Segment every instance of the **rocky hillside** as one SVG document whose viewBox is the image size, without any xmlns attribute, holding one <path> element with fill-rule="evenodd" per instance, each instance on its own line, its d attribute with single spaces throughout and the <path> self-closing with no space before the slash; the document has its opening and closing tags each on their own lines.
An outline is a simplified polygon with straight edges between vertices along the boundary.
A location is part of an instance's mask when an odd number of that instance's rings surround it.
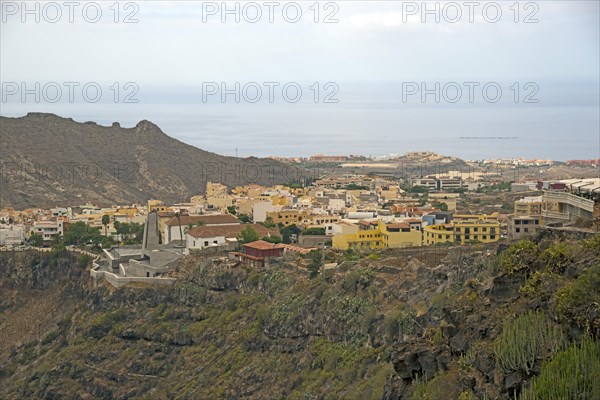
<svg viewBox="0 0 600 400">
<path fill-rule="evenodd" d="M 295 178 L 296 171 L 291 167 L 269 159 L 227 157 L 208 152 L 183 143 L 166 135 L 159 127 L 148 121 L 142 121 L 132 128 L 123 128 L 116 122 L 109 126 L 101 126 L 93 122 L 80 123 L 51 114 L 32 113 L 20 118 L 0 117 L 0 143 L 1 175 L 0 206 L 12 206 L 20 209 L 28 207 L 49 207 L 59 205 L 78 205 L 87 201 L 102 205 L 120 203 L 143 202 L 151 198 L 158 198 L 170 202 L 188 200 L 190 196 L 204 191 L 206 181 L 217 181 L 232 186 L 248 183 L 269 184 L 286 182 Z"/>
<path fill-rule="evenodd" d="M 192 257 L 185 258 L 173 275 L 180 279 L 174 287 L 88 287 L 84 260 L 69 259 L 66 254 L 8 256 L 3 252 L 0 260 L 1 328 L 18 320 L 19 311 L 38 303 L 64 304 L 65 311 L 57 312 L 36 333 L 8 343 L 8 351 L 0 356 L 0 398 L 203 399 L 500 399 L 532 399 L 599 398 L 600 346 L 597 341 L 600 330 L 600 236 L 584 239 L 545 233 L 532 242 L 471 248 L 435 248 L 416 251 L 388 250 L 370 254 L 325 252 L 323 262 L 340 262 L 339 268 L 321 271 L 317 278 L 310 279 L 306 269 L 311 257 L 290 256 L 271 268 L 260 271 Z M 37 301 L 20 302 L 19 290 Z"/>
</svg>

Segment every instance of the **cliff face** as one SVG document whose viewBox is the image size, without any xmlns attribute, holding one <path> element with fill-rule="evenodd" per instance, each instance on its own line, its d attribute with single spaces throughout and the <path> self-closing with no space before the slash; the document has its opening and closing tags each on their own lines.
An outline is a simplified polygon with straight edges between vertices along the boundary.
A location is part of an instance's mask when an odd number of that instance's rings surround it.
<svg viewBox="0 0 600 400">
<path fill-rule="evenodd" d="M 77 254 L 68 252 L 57 254 L 49 252 L 27 251 L 4 251 L 0 253 L 0 287 L 7 289 L 29 290 L 32 289 L 45 290 L 59 285 L 64 286 L 69 286 L 70 290 L 77 284 L 81 282 L 85 274 L 83 268 L 79 268 L 77 263 L 79 258 Z"/>
<path fill-rule="evenodd" d="M 84 202 L 106 205 L 143 202 L 151 198 L 158 198 L 171 202 L 188 200 L 191 195 L 203 193 L 207 181 L 221 182 L 231 187 L 246 183 L 269 184 L 283 183 L 293 180 L 299 172 L 279 162 L 269 159 L 227 157 L 208 152 L 183 143 L 166 135 L 158 126 L 148 121 L 142 121 L 132 128 L 123 128 L 117 123 L 107 126 L 101 126 L 93 122 L 81 123 L 51 114 L 32 113 L 20 118 L 0 117 L 0 155 L 2 160 L 0 202 L 1 207 L 12 206 L 20 209 L 30 207 L 53 207 L 57 205 L 78 205 Z"/>
<path fill-rule="evenodd" d="M 83 266 L 83 258 L 80 265 L 79 256 L 68 253 L 51 253 L 32 251 L 0 252 L 0 311 L 2 315 L 2 323 L 0 323 L 0 335 L 3 339 L 3 345 L 0 350 L 0 364 L 5 363 L 12 353 L 24 344 L 42 338 L 49 332 L 55 331 L 62 320 L 69 317 L 83 297 L 88 283 L 86 267 Z"/>
<path fill-rule="evenodd" d="M 574 241 L 562 237 L 498 247 L 447 248 L 412 251 L 388 250 L 373 254 L 325 253 L 326 262 L 344 262 L 339 269 L 323 271 L 317 279 L 308 279 L 307 259 L 288 257 L 268 269 L 257 270 L 191 257 L 184 258 L 173 274 L 179 281 L 172 287 L 135 286 L 118 289 L 103 285 L 93 290 L 80 260 L 66 255 L 4 253 L 0 260 L 3 338 L 7 327 L 39 326 L 28 334 L 10 333 L 19 339 L 8 343 L 7 352 L 0 360 L 0 398 L 87 398 L 120 399 L 130 398 L 375 399 L 480 398 L 509 400 L 520 394 L 543 369 L 542 364 L 563 349 L 563 340 L 573 342 L 585 335 L 600 334 L 600 319 L 592 307 L 600 301 L 599 237 Z M 503 349 L 500 338 L 513 326 L 542 325 L 560 339 L 554 346 L 544 347 L 524 367 L 504 362 L 506 349 L 520 348 L 537 335 L 531 332 Z"/>
</svg>

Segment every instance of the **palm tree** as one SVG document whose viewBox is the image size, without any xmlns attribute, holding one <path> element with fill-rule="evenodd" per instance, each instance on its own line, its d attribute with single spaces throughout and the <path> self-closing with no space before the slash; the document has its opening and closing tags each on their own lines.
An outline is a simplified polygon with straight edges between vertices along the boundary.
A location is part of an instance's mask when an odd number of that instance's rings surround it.
<svg viewBox="0 0 600 400">
<path fill-rule="evenodd" d="M 110 220 L 110 219 L 109 215 L 103 215 L 102 218 L 102 225 L 104 226 L 105 236 L 107 236 L 107 225 L 109 224 Z"/>
</svg>

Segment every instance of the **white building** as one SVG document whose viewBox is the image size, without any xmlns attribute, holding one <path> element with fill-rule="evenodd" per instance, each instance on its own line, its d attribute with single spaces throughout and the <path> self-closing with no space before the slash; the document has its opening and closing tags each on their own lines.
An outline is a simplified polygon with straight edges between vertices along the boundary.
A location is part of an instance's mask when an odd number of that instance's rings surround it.
<svg viewBox="0 0 600 400">
<path fill-rule="evenodd" d="M 265 222 L 266 218 L 266 212 L 279 211 L 283 206 L 276 206 L 269 202 L 259 202 L 254 204 L 253 205 L 253 222 L 257 223 L 258 222 Z"/>
<path fill-rule="evenodd" d="M 234 216 L 229 214 L 216 214 L 212 215 L 184 215 L 179 218 L 173 217 L 164 224 L 163 239 L 163 243 L 168 243 L 174 240 L 181 240 L 181 232 L 185 233 L 187 229 L 189 229 L 190 225 L 217 226 L 240 225 L 241 221 Z"/>
<path fill-rule="evenodd" d="M 22 244 L 25 239 L 25 235 L 23 226 L 17 225 L 4 225 L 0 230 L 0 246 L 9 246 L 18 245 Z"/>
<path fill-rule="evenodd" d="M 338 211 L 343 210 L 346 206 L 346 201 L 343 199 L 329 199 L 329 201 L 328 208 L 333 211 Z"/>
<path fill-rule="evenodd" d="M 55 235 L 62 236 L 64 232 L 63 224 L 63 220 L 58 220 L 54 221 L 37 221 L 33 223 L 32 233 L 41 235 L 44 241 L 48 241 L 52 240 Z"/>
</svg>

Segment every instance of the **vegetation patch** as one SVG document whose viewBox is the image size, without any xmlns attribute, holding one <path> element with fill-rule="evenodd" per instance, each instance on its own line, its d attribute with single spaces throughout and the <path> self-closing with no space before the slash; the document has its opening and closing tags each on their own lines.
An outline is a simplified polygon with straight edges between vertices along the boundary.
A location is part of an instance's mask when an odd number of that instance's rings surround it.
<svg viewBox="0 0 600 400">
<path fill-rule="evenodd" d="M 600 343 L 588 337 L 582 340 L 579 344 L 575 343 L 571 345 L 564 351 L 558 353 L 548 362 L 543 365 L 539 376 L 533 378 L 528 388 L 524 390 L 520 397 L 521 400 L 553 400 L 576 399 L 600 399 Z"/>
<path fill-rule="evenodd" d="M 529 375 L 538 359 L 545 358 L 555 353 L 563 348 L 566 340 L 561 328 L 549 320 L 543 312 L 530 310 L 525 314 L 505 321 L 502 332 L 494 342 L 494 349 L 497 361 L 504 372 L 509 373 L 513 371 L 523 371 Z"/>
</svg>

